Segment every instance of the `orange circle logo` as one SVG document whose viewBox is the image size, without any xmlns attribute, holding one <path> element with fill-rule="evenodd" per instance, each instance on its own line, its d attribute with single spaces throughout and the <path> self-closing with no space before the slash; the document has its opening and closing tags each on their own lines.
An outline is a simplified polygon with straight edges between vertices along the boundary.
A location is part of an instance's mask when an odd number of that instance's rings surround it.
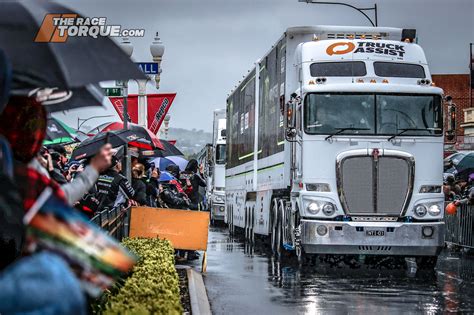
<svg viewBox="0 0 474 315">
<path fill-rule="evenodd" d="M 331 44 L 326 50 L 326 53 L 331 56 L 332 55 L 336 54 L 337 55 L 345 54 L 351 52 L 355 49 L 355 45 L 351 42 L 339 42 Z M 343 49 L 338 49 L 340 47 Z"/>
</svg>

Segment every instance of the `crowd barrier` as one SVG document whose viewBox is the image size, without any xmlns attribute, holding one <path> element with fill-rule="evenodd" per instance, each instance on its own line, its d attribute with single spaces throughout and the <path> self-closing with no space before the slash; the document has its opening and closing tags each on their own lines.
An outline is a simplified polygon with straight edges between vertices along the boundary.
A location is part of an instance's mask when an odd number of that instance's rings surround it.
<svg viewBox="0 0 474 315">
<path fill-rule="evenodd" d="M 465 204 L 458 206 L 456 215 L 445 215 L 445 242 L 455 245 L 463 247 L 474 248 L 474 206 Z"/>
<path fill-rule="evenodd" d="M 104 210 L 96 214 L 91 220 L 91 221 L 104 230 L 111 236 L 117 239 L 117 240 L 121 240 L 128 235 L 128 223 L 129 219 L 130 207 L 125 208 L 121 207 L 119 208 L 114 208 L 110 210 Z"/>
</svg>

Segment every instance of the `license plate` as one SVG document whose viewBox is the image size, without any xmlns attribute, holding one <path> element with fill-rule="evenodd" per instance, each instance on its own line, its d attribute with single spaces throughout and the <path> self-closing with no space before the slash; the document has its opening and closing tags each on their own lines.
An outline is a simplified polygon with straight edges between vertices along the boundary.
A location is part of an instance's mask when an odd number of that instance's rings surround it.
<svg viewBox="0 0 474 315">
<path fill-rule="evenodd" d="M 366 230 L 366 236 L 383 236 L 385 235 L 385 231 L 379 230 Z"/>
</svg>

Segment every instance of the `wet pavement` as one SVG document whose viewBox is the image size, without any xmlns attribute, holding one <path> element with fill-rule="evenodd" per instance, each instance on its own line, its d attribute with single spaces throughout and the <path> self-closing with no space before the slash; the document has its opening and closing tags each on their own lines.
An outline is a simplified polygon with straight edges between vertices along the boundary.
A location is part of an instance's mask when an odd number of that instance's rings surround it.
<svg viewBox="0 0 474 315">
<path fill-rule="evenodd" d="M 346 265 L 334 268 L 327 263 L 317 263 L 313 266 L 305 266 L 300 268 L 294 258 L 284 258 L 280 261 L 274 259 L 265 246 L 256 246 L 253 250 L 241 240 L 230 237 L 226 229 L 212 227 L 209 236 L 207 273 L 204 278 L 213 314 L 345 314 L 401 314 L 474 313 L 474 257 L 446 251 L 441 254 L 434 272 L 420 271 L 413 277 L 408 277 L 404 268 L 375 269 L 371 266 L 363 265 L 358 269 L 353 269 Z"/>
</svg>

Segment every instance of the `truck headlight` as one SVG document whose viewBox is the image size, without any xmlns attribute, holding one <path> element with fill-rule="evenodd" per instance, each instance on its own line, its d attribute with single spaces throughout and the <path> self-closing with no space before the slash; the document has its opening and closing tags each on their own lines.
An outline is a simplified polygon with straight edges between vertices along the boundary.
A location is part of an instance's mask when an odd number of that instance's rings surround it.
<svg viewBox="0 0 474 315">
<path fill-rule="evenodd" d="M 330 216 L 335 213 L 335 209 L 334 205 L 330 203 L 326 203 L 326 205 L 325 203 L 322 209 L 322 211 L 325 215 Z"/>
<path fill-rule="evenodd" d="M 215 196 L 214 198 L 214 202 L 218 203 L 223 202 L 224 202 L 224 198 L 221 196 Z"/>
<path fill-rule="evenodd" d="M 438 216 L 441 212 L 441 210 L 438 204 L 432 204 L 428 209 L 428 213 L 433 216 Z"/>
<path fill-rule="evenodd" d="M 427 211 L 427 207 L 424 205 L 420 204 L 420 205 L 415 206 L 414 213 L 415 211 L 416 216 L 420 217 L 424 217 L 426 215 Z"/>
<path fill-rule="evenodd" d="M 315 215 L 321 212 L 326 216 L 331 216 L 335 213 L 336 209 L 335 205 L 333 203 L 321 200 L 309 199 L 310 198 L 305 198 L 304 197 L 303 202 L 304 207 L 309 214 L 314 215 Z"/>
<path fill-rule="evenodd" d="M 320 207 L 319 203 L 315 201 L 312 201 L 308 203 L 307 208 L 306 208 L 308 212 L 310 212 L 312 214 L 317 214 L 320 210 L 321 207 Z"/>
</svg>

